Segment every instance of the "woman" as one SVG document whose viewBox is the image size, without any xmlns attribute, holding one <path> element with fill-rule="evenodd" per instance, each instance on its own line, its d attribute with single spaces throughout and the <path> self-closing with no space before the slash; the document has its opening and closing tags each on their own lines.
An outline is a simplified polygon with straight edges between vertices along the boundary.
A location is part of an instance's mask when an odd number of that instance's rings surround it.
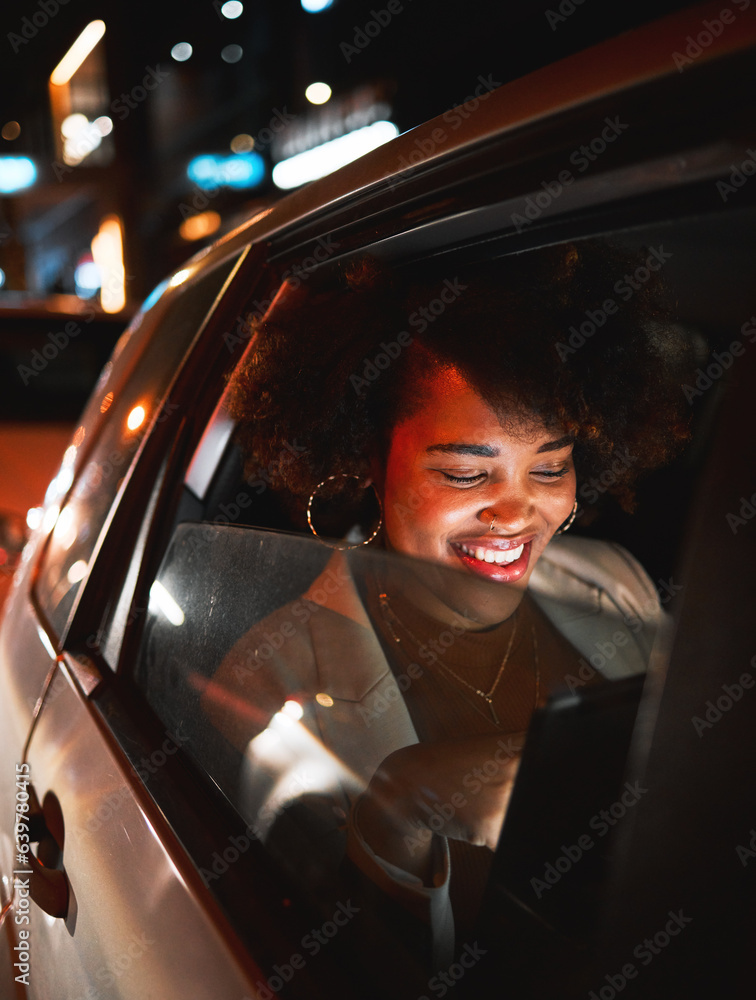
<svg viewBox="0 0 756 1000">
<path fill-rule="evenodd" d="M 253 347 L 233 386 L 233 409 L 250 463 L 270 467 L 290 441 L 305 449 L 297 459 L 278 466 L 277 482 L 317 535 L 341 536 L 331 508 L 350 511 L 361 498 L 378 498 L 368 546 L 425 562 L 367 559 L 338 552 L 301 602 L 279 610 L 237 643 L 220 668 L 207 710 L 223 734 L 247 755 L 240 799 L 259 816 L 266 786 L 254 740 L 288 699 L 302 704 L 304 726 L 341 762 L 339 809 L 346 822 L 345 853 L 370 882 L 432 928 L 437 958 L 453 941 L 452 912 L 459 946 L 471 930 L 516 773 L 519 750 L 533 709 L 559 686 L 602 682 L 595 653 L 612 645 L 602 675 L 621 676 L 644 670 L 661 612 L 653 585 L 636 561 L 618 546 L 579 538 L 559 540 L 579 511 L 580 483 L 595 478 L 629 510 L 637 477 L 667 460 L 686 435 L 680 386 L 686 346 L 665 319 L 651 279 L 625 298 L 622 279 L 638 262 L 604 245 L 586 241 L 449 271 L 437 265 L 391 277 L 364 260 L 340 280 L 283 291 L 255 330 Z M 280 628 L 290 638 L 264 665 L 255 654 L 262 636 Z M 252 699 L 259 720 L 252 726 L 224 709 Z M 333 817 L 323 821 L 337 859 L 345 846 Z M 580 334 L 581 323 L 600 314 L 604 321 L 591 338 Z"/>
</svg>

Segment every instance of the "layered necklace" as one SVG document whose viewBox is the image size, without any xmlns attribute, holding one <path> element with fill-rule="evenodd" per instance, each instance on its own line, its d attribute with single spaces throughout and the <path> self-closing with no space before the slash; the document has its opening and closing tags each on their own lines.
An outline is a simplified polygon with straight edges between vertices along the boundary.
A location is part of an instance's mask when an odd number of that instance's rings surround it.
<svg viewBox="0 0 756 1000">
<path fill-rule="evenodd" d="M 406 624 L 401 621 L 392 607 L 387 593 L 381 592 L 378 596 L 383 617 L 394 641 L 401 646 L 403 641 L 395 629 L 395 625 L 402 629 L 417 647 L 421 650 L 448 676 L 471 691 L 488 704 L 491 719 L 496 726 L 500 727 L 500 721 L 493 702 L 493 697 L 505 671 L 514 642 L 518 622 L 517 617 L 501 664 L 491 686 L 488 691 L 484 691 L 472 684 L 449 667 L 425 644 L 420 641 Z M 531 624 L 535 681 L 535 692 L 534 709 L 537 707 L 540 693 L 540 674 L 535 627 Z M 467 699 L 473 708 L 486 718 L 486 713 L 480 710 L 475 703 Z"/>
</svg>

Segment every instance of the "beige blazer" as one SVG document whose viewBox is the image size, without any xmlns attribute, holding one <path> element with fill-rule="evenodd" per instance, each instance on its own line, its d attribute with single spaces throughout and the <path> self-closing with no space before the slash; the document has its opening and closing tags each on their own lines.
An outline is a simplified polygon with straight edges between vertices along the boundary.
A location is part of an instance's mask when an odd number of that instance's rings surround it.
<svg viewBox="0 0 756 1000">
<path fill-rule="evenodd" d="M 299 602 L 292 602 L 272 614 L 242 637 L 225 658 L 214 679 L 226 696 L 205 702 L 207 714 L 230 741 L 243 751 L 252 737 L 263 729 L 287 697 L 296 697 L 306 706 L 303 722 L 326 747 L 335 752 L 355 786 L 365 785 L 387 754 L 418 739 L 402 696 L 353 582 L 343 554 L 335 551 L 327 566 Z M 569 536 L 552 539 L 533 570 L 528 590 L 551 621 L 583 657 L 579 674 L 565 682 L 576 689 L 596 672 L 611 680 L 645 671 L 655 637 L 664 618 L 655 586 L 637 561 L 619 545 Z M 277 633 L 286 639 L 279 650 L 263 662 L 256 651 L 266 637 Z M 239 703 L 253 706 L 251 713 L 236 713 Z"/>
</svg>

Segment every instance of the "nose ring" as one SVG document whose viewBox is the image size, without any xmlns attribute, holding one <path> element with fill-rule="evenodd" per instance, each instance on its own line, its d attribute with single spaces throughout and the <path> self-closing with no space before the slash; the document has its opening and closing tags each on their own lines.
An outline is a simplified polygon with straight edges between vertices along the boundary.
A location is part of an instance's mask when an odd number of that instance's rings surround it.
<svg viewBox="0 0 756 1000">
<path fill-rule="evenodd" d="M 491 520 L 489 526 L 489 530 L 492 531 L 494 530 L 494 525 L 497 518 L 497 514 L 496 516 L 493 512 L 489 512 L 491 513 Z"/>
</svg>

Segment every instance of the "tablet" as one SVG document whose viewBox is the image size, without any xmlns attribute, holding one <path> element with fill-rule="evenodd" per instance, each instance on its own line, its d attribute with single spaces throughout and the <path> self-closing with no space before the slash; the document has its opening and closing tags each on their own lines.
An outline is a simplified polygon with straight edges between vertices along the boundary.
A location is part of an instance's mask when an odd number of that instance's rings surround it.
<svg viewBox="0 0 756 1000">
<path fill-rule="evenodd" d="M 642 783 L 626 778 L 626 766 L 631 738 L 645 675 L 639 675 L 554 695 L 532 718 L 520 767 L 495 856 L 479 922 L 488 940 L 495 940 L 495 926 L 503 913 L 509 922 L 516 909 L 543 928 L 578 943 L 591 941 L 596 924 L 600 892 L 605 879 L 610 847 L 615 836 L 645 793 Z"/>
</svg>

